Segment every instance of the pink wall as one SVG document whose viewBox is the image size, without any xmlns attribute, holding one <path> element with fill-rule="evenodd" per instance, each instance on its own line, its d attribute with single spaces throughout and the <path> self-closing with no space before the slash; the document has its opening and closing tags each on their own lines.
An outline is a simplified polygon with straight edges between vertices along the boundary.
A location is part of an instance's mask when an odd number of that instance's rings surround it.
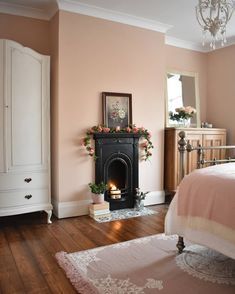
<svg viewBox="0 0 235 294">
<path fill-rule="evenodd" d="M 235 122 L 234 118 L 235 114 L 234 110 L 235 108 L 235 45 L 218 50 L 214 51 L 208 54 L 208 105 L 207 114 L 208 120 L 216 127 L 222 128 L 226 128 L 228 133 L 228 144 L 235 144 Z"/>
<path fill-rule="evenodd" d="M 61 11 L 59 25 L 59 143 L 59 201 L 83 200 L 87 198 L 88 192 L 87 184 L 94 179 L 94 162 L 86 154 L 80 144 L 87 128 L 102 122 L 101 91 L 107 91 L 133 93 L 133 121 L 139 126 L 144 126 L 153 133 L 153 142 L 155 146 L 154 155 L 150 162 L 140 163 L 140 187 L 144 190 L 158 191 L 163 189 L 163 139 L 164 117 L 164 89 L 165 51 L 164 38 L 163 34 L 96 18 Z"/>
<path fill-rule="evenodd" d="M 0 13 L 0 38 L 13 40 L 25 46 L 33 49 L 39 52 L 39 53 L 48 55 L 50 54 L 49 35 L 49 22 L 47 21 L 41 20 L 25 17 Z"/>
<path fill-rule="evenodd" d="M 182 71 L 194 72 L 198 73 L 199 78 L 199 82 L 200 110 L 201 121 L 206 121 L 207 101 L 207 54 L 190 50 L 179 48 L 172 46 L 166 45 L 166 69 L 172 69 Z"/>
</svg>

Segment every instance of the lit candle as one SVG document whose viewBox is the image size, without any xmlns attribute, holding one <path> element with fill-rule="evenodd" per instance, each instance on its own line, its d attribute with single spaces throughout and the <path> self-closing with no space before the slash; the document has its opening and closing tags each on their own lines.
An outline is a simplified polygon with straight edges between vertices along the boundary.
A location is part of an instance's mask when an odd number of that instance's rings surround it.
<svg viewBox="0 0 235 294">
<path fill-rule="evenodd" d="M 112 199 L 121 198 L 121 191 L 122 190 L 118 189 L 117 188 L 115 185 L 111 184 L 110 184 L 110 194 Z"/>
</svg>

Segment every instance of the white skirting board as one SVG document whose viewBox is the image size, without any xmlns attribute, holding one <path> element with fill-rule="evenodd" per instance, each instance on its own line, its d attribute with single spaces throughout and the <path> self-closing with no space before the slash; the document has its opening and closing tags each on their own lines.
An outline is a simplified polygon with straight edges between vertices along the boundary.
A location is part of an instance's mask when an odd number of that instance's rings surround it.
<svg viewBox="0 0 235 294">
<path fill-rule="evenodd" d="M 146 206 L 160 204 L 165 203 L 165 192 L 163 191 L 151 191 L 151 192 L 147 194 L 145 199 L 144 201 L 144 205 Z"/>
<path fill-rule="evenodd" d="M 58 202 L 57 200 L 53 199 L 52 198 L 53 208 L 53 212 L 59 219 L 62 218 L 73 217 L 77 216 L 88 215 L 89 213 L 88 205 L 92 202 L 89 198 L 89 200 L 71 201 L 67 202 Z"/>
<path fill-rule="evenodd" d="M 58 202 L 57 200 L 53 199 L 52 200 L 53 208 L 53 212 L 59 219 L 62 218 L 73 217 L 77 216 L 88 215 L 89 213 L 88 205 L 91 203 L 91 199 L 85 200 L 76 201 L 62 202 Z M 165 195 L 164 191 L 153 191 L 149 193 L 148 193 L 144 202 L 145 206 L 151 205 L 160 204 L 165 202 Z"/>
</svg>

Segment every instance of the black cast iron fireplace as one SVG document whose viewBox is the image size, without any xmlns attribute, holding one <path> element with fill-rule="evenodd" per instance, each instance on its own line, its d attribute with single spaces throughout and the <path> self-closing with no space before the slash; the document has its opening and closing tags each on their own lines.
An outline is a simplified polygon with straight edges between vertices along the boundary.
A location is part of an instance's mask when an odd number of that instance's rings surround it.
<svg viewBox="0 0 235 294">
<path fill-rule="evenodd" d="M 96 183 L 104 182 L 107 183 L 108 189 L 105 193 L 105 200 L 110 203 L 110 210 L 113 210 L 127 208 L 134 208 L 134 200 L 135 190 L 138 186 L 138 160 L 138 143 L 140 135 L 131 133 L 94 133 L 96 161 L 95 178 Z"/>
</svg>

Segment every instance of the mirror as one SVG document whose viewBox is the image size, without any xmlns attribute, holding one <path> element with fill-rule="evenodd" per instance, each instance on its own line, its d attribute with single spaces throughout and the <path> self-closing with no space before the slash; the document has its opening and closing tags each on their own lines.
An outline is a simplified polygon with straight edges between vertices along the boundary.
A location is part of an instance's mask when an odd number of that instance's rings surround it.
<svg viewBox="0 0 235 294">
<path fill-rule="evenodd" d="M 198 73 L 181 72 L 172 70 L 169 70 L 166 74 L 166 125 L 167 127 L 171 126 L 175 126 L 177 123 L 169 118 L 169 113 L 171 110 L 174 114 L 176 108 L 187 106 L 191 106 L 196 109 L 196 114 L 191 118 L 191 122 L 190 127 L 200 127 L 200 114 L 198 88 Z"/>
</svg>

